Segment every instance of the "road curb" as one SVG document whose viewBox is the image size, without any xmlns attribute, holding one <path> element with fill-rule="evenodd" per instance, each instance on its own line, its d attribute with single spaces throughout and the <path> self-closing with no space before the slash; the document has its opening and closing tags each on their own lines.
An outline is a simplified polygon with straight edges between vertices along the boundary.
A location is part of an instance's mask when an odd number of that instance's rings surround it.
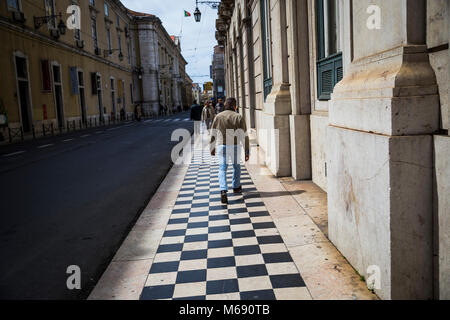
<svg viewBox="0 0 450 320">
<path fill-rule="evenodd" d="M 137 220 L 135 224 L 123 242 L 87 299 L 90 300 L 139 300 L 140 295 L 147 279 L 150 268 L 168 222 L 171 213 L 176 201 L 190 163 L 178 165 L 174 163 L 168 173 Z"/>
</svg>

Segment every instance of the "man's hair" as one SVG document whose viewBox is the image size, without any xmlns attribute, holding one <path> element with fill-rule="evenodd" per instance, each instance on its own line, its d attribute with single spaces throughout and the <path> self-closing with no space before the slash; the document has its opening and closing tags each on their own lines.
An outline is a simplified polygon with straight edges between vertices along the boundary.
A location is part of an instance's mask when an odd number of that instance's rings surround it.
<svg viewBox="0 0 450 320">
<path fill-rule="evenodd" d="M 225 109 L 234 111 L 235 108 L 237 103 L 235 98 L 228 98 L 225 103 Z"/>
</svg>

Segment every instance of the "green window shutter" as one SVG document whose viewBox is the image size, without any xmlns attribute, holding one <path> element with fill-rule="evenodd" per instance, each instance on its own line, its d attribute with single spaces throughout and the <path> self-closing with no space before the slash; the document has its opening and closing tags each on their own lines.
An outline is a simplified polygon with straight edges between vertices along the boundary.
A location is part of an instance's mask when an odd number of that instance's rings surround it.
<svg viewBox="0 0 450 320">
<path fill-rule="evenodd" d="M 338 53 L 327 58 L 321 60 L 317 62 L 317 69 L 318 91 L 318 100 L 329 100 L 335 86 L 343 77 L 342 57 L 342 53 Z"/>
<path fill-rule="evenodd" d="M 325 46 L 325 25 L 324 0 L 316 0 L 317 20 L 317 54 L 318 58 L 317 65 L 317 78 L 318 100 L 329 100 L 335 86 L 343 77 L 342 53 L 340 52 L 326 57 Z"/>
</svg>

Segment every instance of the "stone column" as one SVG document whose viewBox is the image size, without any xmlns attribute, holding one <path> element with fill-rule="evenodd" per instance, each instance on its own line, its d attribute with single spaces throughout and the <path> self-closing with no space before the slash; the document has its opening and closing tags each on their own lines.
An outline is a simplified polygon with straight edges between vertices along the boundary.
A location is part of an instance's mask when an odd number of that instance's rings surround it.
<svg viewBox="0 0 450 320">
<path fill-rule="evenodd" d="M 311 105 L 309 76 L 309 51 L 308 18 L 308 10 L 306 1 L 287 0 L 288 45 L 289 58 L 288 62 L 289 70 L 289 77 L 291 85 L 290 89 L 292 105 L 292 113 L 289 118 L 290 124 L 291 156 L 292 175 L 295 179 L 302 180 L 309 180 L 312 178 L 311 159 L 311 144 L 310 121 Z"/>
<path fill-rule="evenodd" d="M 143 88 L 142 93 L 142 108 L 144 112 L 153 112 L 157 113 L 159 109 L 158 74 L 159 65 L 158 48 L 158 38 L 154 24 L 150 22 L 148 23 L 139 24 L 139 28 L 140 56 L 141 66 L 143 70 L 142 79 L 142 84 Z"/>
<path fill-rule="evenodd" d="M 274 175 L 280 177 L 291 175 L 291 159 L 289 117 L 291 113 L 291 100 L 289 78 L 288 65 L 286 62 L 288 58 L 286 26 L 286 0 L 271 0 L 271 29 L 273 69 L 273 84 L 271 93 L 267 97 L 265 104 L 264 102 L 263 129 L 268 130 L 267 134 L 268 140 L 265 144 L 266 164 Z"/>
<path fill-rule="evenodd" d="M 368 29 L 367 24 L 370 14 L 365 10 L 375 2 L 368 0 L 353 1 L 353 41 L 352 62 L 344 75 L 344 79 L 335 87 L 329 114 L 330 123 L 328 133 L 329 144 L 327 152 L 328 162 L 328 194 L 329 238 L 362 276 L 374 280 L 379 270 L 381 286 L 374 291 L 383 299 L 429 299 L 433 297 L 432 198 L 433 134 L 439 127 L 439 105 L 435 73 L 430 65 L 425 45 L 425 0 L 375 1 L 381 12 L 381 29 Z"/>
</svg>

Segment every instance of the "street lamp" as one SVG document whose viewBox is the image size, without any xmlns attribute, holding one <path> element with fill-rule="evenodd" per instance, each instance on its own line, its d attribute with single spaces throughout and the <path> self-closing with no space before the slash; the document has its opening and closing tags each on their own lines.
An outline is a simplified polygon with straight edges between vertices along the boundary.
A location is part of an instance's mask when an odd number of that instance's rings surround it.
<svg viewBox="0 0 450 320">
<path fill-rule="evenodd" d="M 201 13 L 198 7 L 197 7 L 194 13 L 194 17 L 196 22 L 200 22 L 201 18 Z"/>
<path fill-rule="evenodd" d="M 219 1 L 200 1 L 196 0 L 196 8 L 194 13 L 194 17 L 196 22 L 200 22 L 201 20 L 201 13 L 198 7 L 198 4 L 204 4 L 208 5 L 212 8 L 214 9 L 218 9 L 221 2 Z"/>
<path fill-rule="evenodd" d="M 63 21 L 62 20 L 62 14 L 60 13 L 57 15 L 53 15 L 37 17 L 34 17 L 34 23 L 35 29 L 39 29 L 42 25 L 51 21 L 52 20 L 56 20 L 56 18 L 60 18 L 60 20 L 57 26 L 57 30 L 58 29 L 60 34 L 63 35 L 66 33 L 67 28 Z"/>
</svg>

